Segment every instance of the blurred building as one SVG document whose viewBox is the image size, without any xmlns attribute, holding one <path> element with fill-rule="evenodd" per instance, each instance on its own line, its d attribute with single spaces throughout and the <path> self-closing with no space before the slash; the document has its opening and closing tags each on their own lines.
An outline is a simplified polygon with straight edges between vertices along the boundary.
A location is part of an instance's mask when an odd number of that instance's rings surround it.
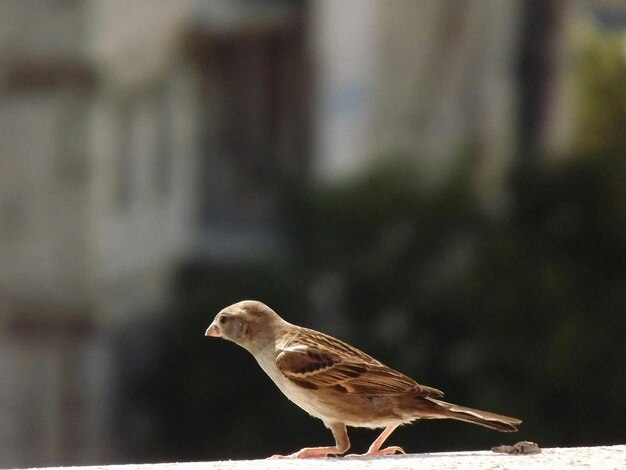
<svg viewBox="0 0 626 470">
<path fill-rule="evenodd" d="M 473 2 L 389 0 L 295 1 L 197 0 L 6 0 L 0 3 L 0 375 L 0 467 L 98 463 L 115 460 L 117 444 L 111 432 L 121 362 L 115 339 L 120 330 L 138 332 L 144 320 L 160 316 L 167 304 L 172 275 L 183 260 L 193 257 L 207 263 L 250 259 L 281 245 L 281 192 L 312 174 L 323 180 L 352 176 L 373 159 L 399 154 L 418 155 L 425 171 L 435 181 L 451 169 L 462 148 L 481 154 L 478 179 L 486 188 L 497 188 L 519 147 L 567 141 L 567 119 L 567 104 L 561 59 L 568 16 L 575 10 L 575 2 L 538 2 L 479 0 Z"/>
<path fill-rule="evenodd" d="M 573 92 L 573 76 L 576 72 L 576 36 L 582 26 L 600 31 L 626 31 L 626 6 L 622 0 L 573 0 L 542 2 L 479 0 L 461 3 L 451 0 L 405 1 L 318 0 L 310 5 L 318 96 L 316 103 L 314 171 L 322 179 L 340 179 L 356 174 L 371 160 L 407 155 L 417 160 L 428 182 L 437 185 L 464 157 L 478 157 L 473 167 L 476 185 L 487 207 L 498 204 L 507 172 L 517 159 L 547 153 L 560 154 L 569 150 L 576 130 L 576 113 Z"/>
<path fill-rule="evenodd" d="M 449 172 L 460 149 L 478 150 L 485 160 L 484 166 L 499 174 L 509 161 L 515 144 L 515 82 L 521 22 L 521 2 L 480 0 L 471 2 L 437 1 L 415 2 L 406 1 L 366 2 L 369 8 L 363 8 L 363 2 L 352 0 L 342 2 L 324 1 L 316 2 L 319 75 L 322 98 L 319 103 L 317 162 L 322 177 L 344 177 L 358 171 L 364 158 L 372 159 L 403 155 L 416 155 L 428 179 L 437 180 Z"/>
<path fill-rule="evenodd" d="M 166 1 L 78 1 L 40 0 L 0 3 L 0 259 L 0 375 L 0 466 L 36 466 L 109 461 L 114 458 L 116 443 L 110 431 L 115 412 L 116 381 L 124 359 L 116 349 L 115 335 L 161 313 L 167 303 L 171 276 L 178 264 L 200 246 L 207 247 L 208 256 L 240 255 L 239 251 L 271 231 L 274 197 L 267 176 L 300 163 L 289 160 L 293 154 L 307 157 L 299 150 L 305 90 L 300 80 L 301 30 L 292 5 L 283 3 Z"/>
<path fill-rule="evenodd" d="M 365 2 L 354 0 L 336 2 L 325 0 L 314 2 L 317 45 L 317 74 L 320 85 L 317 126 L 316 169 L 323 178 L 341 178 L 359 171 L 366 160 L 410 155 L 417 159 L 428 181 L 436 185 L 454 168 L 460 158 L 478 154 L 480 159 L 475 166 L 477 186 L 487 197 L 498 198 L 504 175 L 516 156 L 526 147 L 536 149 L 554 147 L 558 139 L 569 131 L 569 121 L 560 106 L 560 88 L 567 74 L 567 20 L 576 9 L 574 2 L 534 2 L 486 0 L 459 3 L 452 0 L 416 2 L 407 1 Z"/>
<path fill-rule="evenodd" d="M 189 74 L 175 62 L 171 53 L 175 32 L 185 18 L 185 8 L 162 2 L 161 8 L 152 9 L 151 2 L 137 2 L 128 10 L 119 2 L 10 1 L 0 4 L 1 56 L 0 138 L 3 144 L 0 174 L 0 260 L 1 373 L 3 378 L 0 429 L 0 466 L 15 466 L 94 462 L 110 454 L 110 442 L 106 432 L 117 365 L 111 362 L 111 332 L 162 306 L 171 267 L 189 241 L 194 196 L 191 183 L 196 152 L 193 124 L 194 98 L 189 92 Z M 154 31 L 148 38 L 142 30 Z"/>
</svg>

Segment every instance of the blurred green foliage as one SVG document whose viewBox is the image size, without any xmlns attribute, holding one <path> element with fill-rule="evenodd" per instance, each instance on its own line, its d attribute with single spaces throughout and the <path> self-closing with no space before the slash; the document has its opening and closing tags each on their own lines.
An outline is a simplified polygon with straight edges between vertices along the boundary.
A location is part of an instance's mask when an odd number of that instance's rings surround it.
<svg viewBox="0 0 626 470">
<path fill-rule="evenodd" d="M 599 32 L 591 29 L 580 32 L 575 58 L 575 94 L 578 132 L 573 144 L 575 148 L 587 151 L 602 152 L 608 150 L 626 152 L 626 64 L 626 52 L 623 32 Z"/>
<path fill-rule="evenodd" d="M 151 418 L 152 437 L 134 445 L 132 452 L 140 461 L 256 458 L 332 442 L 330 433 L 281 395 L 248 353 L 232 344 L 204 338 L 202 333 L 220 308 L 247 297 L 267 302 L 289 321 L 324 330 L 356 345 L 421 382 L 445 390 L 449 401 L 523 418 L 519 434 L 506 435 L 461 423 L 430 421 L 399 429 L 390 440 L 412 452 L 478 448 L 525 439 L 547 446 L 623 443 L 626 377 L 626 159 L 623 154 L 575 156 L 548 164 L 525 166 L 512 174 L 509 187 L 510 208 L 498 217 L 484 215 L 476 201 L 468 169 L 464 166 L 436 191 L 422 189 L 420 173 L 406 160 L 389 160 L 349 183 L 304 191 L 287 200 L 285 222 L 291 241 L 286 252 L 252 265 L 187 265 L 179 274 L 177 299 L 161 338 L 159 360 L 129 383 L 128 395 L 143 406 Z M 353 451 L 363 451 L 376 434 L 368 430 L 352 430 Z"/>
</svg>

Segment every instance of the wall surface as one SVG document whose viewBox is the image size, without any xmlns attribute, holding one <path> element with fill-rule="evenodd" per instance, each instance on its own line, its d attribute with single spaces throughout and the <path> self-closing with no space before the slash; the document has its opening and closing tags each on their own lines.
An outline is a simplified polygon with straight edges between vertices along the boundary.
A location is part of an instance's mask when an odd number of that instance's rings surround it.
<svg viewBox="0 0 626 470">
<path fill-rule="evenodd" d="M 271 460 L 271 468 L 279 470 L 296 468 L 301 469 L 335 469 L 344 468 L 348 462 L 351 469 L 389 470 L 419 468 L 423 470 L 434 469 L 475 469 L 479 468 L 500 469 L 542 469 L 584 467 L 609 469 L 624 468 L 626 464 L 626 445 L 614 446 L 544 449 L 540 454 L 524 455 L 515 455 L 499 454 L 488 451 L 476 452 L 461 452 L 401 455 L 378 458 L 353 457 L 300 460 Z M 96 470 L 194 470 L 221 469 L 225 470 L 252 469 L 264 469 L 270 466 L 268 460 L 253 460 L 249 461 L 227 461 L 146 465 L 128 465 L 93 467 L 82 467 Z"/>
</svg>

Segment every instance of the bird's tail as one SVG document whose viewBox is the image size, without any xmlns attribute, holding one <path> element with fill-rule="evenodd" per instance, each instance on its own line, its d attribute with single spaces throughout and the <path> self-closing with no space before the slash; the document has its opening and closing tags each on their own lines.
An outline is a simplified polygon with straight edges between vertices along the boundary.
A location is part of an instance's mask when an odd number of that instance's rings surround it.
<svg viewBox="0 0 626 470">
<path fill-rule="evenodd" d="M 449 403 L 433 398 L 427 398 L 428 401 L 436 405 L 442 417 L 463 421 L 479 425 L 502 432 L 517 432 L 517 427 L 522 421 L 518 419 L 489 412 L 461 406 Z"/>
</svg>

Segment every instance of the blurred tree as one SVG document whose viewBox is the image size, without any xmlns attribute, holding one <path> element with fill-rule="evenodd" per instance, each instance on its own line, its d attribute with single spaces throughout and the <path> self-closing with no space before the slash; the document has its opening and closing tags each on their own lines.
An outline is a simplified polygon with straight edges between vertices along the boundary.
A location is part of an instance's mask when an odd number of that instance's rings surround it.
<svg viewBox="0 0 626 470">
<path fill-rule="evenodd" d="M 547 112 L 550 106 L 550 91 L 553 87 L 556 77 L 555 72 L 558 62 L 558 48 L 554 47 L 559 41 L 566 23 L 563 19 L 567 12 L 568 2 L 560 1 L 530 1 L 520 2 L 520 12 L 519 53 L 516 72 L 518 91 L 518 141 L 519 157 L 525 160 L 534 159 L 540 151 L 542 144 L 541 140 Z"/>
<path fill-rule="evenodd" d="M 515 202 L 507 221 L 487 233 L 476 272 L 482 286 L 472 285 L 472 294 L 492 316 L 483 315 L 476 309 L 476 321 L 489 323 L 480 328 L 491 342 L 511 342 L 499 346 L 501 357 L 495 361 L 516 366 L 508 372 L 516 377 L 514 390 L 526 420 L 524 429 L 546 445 L 606 444 L 619 442 L 618 422 L 626 410 L 619 397 L 626 382 L 626 371 L 619 358 L 626 354 L 626 348 L 620 339 L 626 332 L 626 319 L 622 316 L 626 305 L 626 211 L 626 162 L 621 155 L 583 156 L 528 169 L 515 175 L 512 186 Z M 505 336 L 511 329 L 515 330 L 514 338 Z"/>
</svg>

